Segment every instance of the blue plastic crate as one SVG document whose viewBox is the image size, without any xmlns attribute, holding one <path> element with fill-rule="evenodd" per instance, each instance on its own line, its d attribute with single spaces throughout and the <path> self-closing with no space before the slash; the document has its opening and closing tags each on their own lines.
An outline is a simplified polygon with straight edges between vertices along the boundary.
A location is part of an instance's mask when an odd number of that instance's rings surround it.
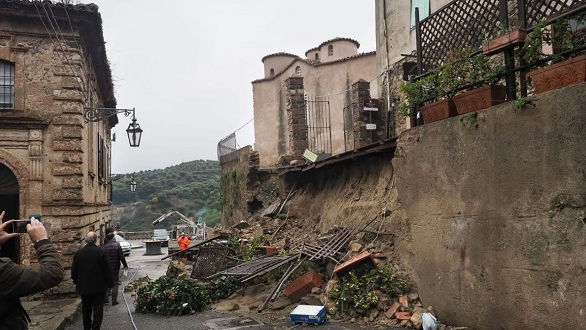
<svg viewBox="0 0 586 330">
<path fill-rule="evenodd" d="M 325 306 L 307 305 L 299 305 L 290 313 L 290 317 L 292 322 L 297 323 L 322 324 L 326 322 L 326 311 Z"/>
</svg>

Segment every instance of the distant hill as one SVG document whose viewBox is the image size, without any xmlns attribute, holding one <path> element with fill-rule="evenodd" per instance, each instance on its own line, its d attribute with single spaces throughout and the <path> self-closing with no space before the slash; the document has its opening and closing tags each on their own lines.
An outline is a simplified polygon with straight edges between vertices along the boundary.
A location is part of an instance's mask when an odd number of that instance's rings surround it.
<svg viewBox="0 0 586 330">
<path fill-rule="evenodd" d="M 132 231 L 149 230 L 153 228 L 151 222 L 170 209 L 175 209 L 187 216 L 192 215 L 204 220 L 210 227 L 219 222 L 221 209 L 220 180 L 220 169 L 217 161 L 205 160 L 196 160 L 161 169 L 136 172 L 134 176 L 137 183 L 137 189 L 134 193 L 130 191 L 130 184 L 133 173 L 113 182 L 113 203 L 115 208 L 114 220 L 120 219 L 120 223 L 123 229 Z M 174 215 L 157 227 L 169 228 L 179 220 Z"/>
</svg>

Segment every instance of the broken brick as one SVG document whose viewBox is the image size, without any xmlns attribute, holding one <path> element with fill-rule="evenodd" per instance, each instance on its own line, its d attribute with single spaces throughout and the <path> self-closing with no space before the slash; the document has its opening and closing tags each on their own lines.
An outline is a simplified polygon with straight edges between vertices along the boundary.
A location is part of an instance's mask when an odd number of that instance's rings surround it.
<svg viewBox="0 0 586 330">
<path fill-rule="evenodd" d="M 410 312 L 396 312 L 395 315 L 396 318 L 400 320 L 410 320 L 412 315 Z"/>
<path fill-rule="evenodd" d="M 344 272 L 356 267 L 361 264 L 366 263 L 370 263 L 370 265 L 373 265 L 372 257 L 370 253 L 366 251 L 362 253 L 337 266 L 334 269 L 334 273 Z"/>
<path fill-rule="evenodd" d="M 269 256 L 276 255 L 277 253 L 277 247 L 275 246 L 258 246 L 257 249 L 262 250 L 263 254 Z"/>
<path fill-rule="evenodd" d="M 404 296 L 399 297 L 399 303 L 405 307 L 409 307 L 408 303 L 409 301 L 409 300 L 408 296 L 404 295 Z"/>
<path fill-rule="evenodd" d="M 400 306 L 401 305 L 397 302 L 394 302 L 390 308 L 385 312 L 385 316 L 388 318 L 392 318 L 393 316 Z"/>
<path fill-rule="evenodd" d="M 297 278 L 285 286 L 283 290 L 284 294 L 293 302 L 297 301 L 302 297 L 311 292 L 312 287 L 321 287 L 323 280 L 322 278 L 316 271 L 312 270 Z"/>
</svg>

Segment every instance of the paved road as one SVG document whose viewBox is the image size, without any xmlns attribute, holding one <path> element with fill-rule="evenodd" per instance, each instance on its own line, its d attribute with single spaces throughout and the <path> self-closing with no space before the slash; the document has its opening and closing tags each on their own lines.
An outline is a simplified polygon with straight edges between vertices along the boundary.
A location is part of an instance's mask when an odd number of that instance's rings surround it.
<svg viewBox="0 0 586 330">
<path fill-rule="evenodd" d="M 157 315 L 134 313 L 134 306 L 131 296 L 125 295 L 138 330 L 194 329 L 209 330 L 213 329 L 232 330 L 244 329 L 248 330 L 299 329 L 304 327 L 294 325 L 287 320 L 264 324 L 253 314 L 249 317 L 233 314 L 220 313 L 209 311 L 178 317 L 166 317 Z M 122 278 L 121 289 L 136 272 L 135 278 L 147 275 L 152 279 L 157 278 L 165 273 L 169 260 L 161 261 L 161 256 L 144 256 L 144 247 L 132 250 L 131 254 L 127 259 L 130 268 L 128 278 Z M 123 298 L 119 297 L 120 304 L 116 306 L 104 305 L 104 320 L 101 329 L 112 330 L 134 329 Z M 330 322 L 319 327 L 320 330 L 349 329 L 370 329 L 362 325 L 346 324 Z M 73 330 L 83 329 L 81 315 L 73 323 L 64 329 Z M 162 250 L 166 254 L 166 247 Z M 371 329 L 381 329 L 372 327 Z"/>
</svg>

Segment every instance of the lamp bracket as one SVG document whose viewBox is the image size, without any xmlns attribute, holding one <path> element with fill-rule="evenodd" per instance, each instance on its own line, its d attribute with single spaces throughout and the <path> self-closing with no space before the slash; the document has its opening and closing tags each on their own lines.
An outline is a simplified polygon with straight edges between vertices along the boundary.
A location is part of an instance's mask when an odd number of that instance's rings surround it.
<svg viewBox="0 0 586 330">
<path fill-rule="evenodd" d="M 85 122 L 98 122 L 100 121 L 116 115 L 120 113 L 124 114 L 124 116 L 129 117 L 132 113 L 132 117 L 135 118 L 135 109 L 128 109 L 106 108 L 84 108 L 83 114 Z"/>
</svg>

